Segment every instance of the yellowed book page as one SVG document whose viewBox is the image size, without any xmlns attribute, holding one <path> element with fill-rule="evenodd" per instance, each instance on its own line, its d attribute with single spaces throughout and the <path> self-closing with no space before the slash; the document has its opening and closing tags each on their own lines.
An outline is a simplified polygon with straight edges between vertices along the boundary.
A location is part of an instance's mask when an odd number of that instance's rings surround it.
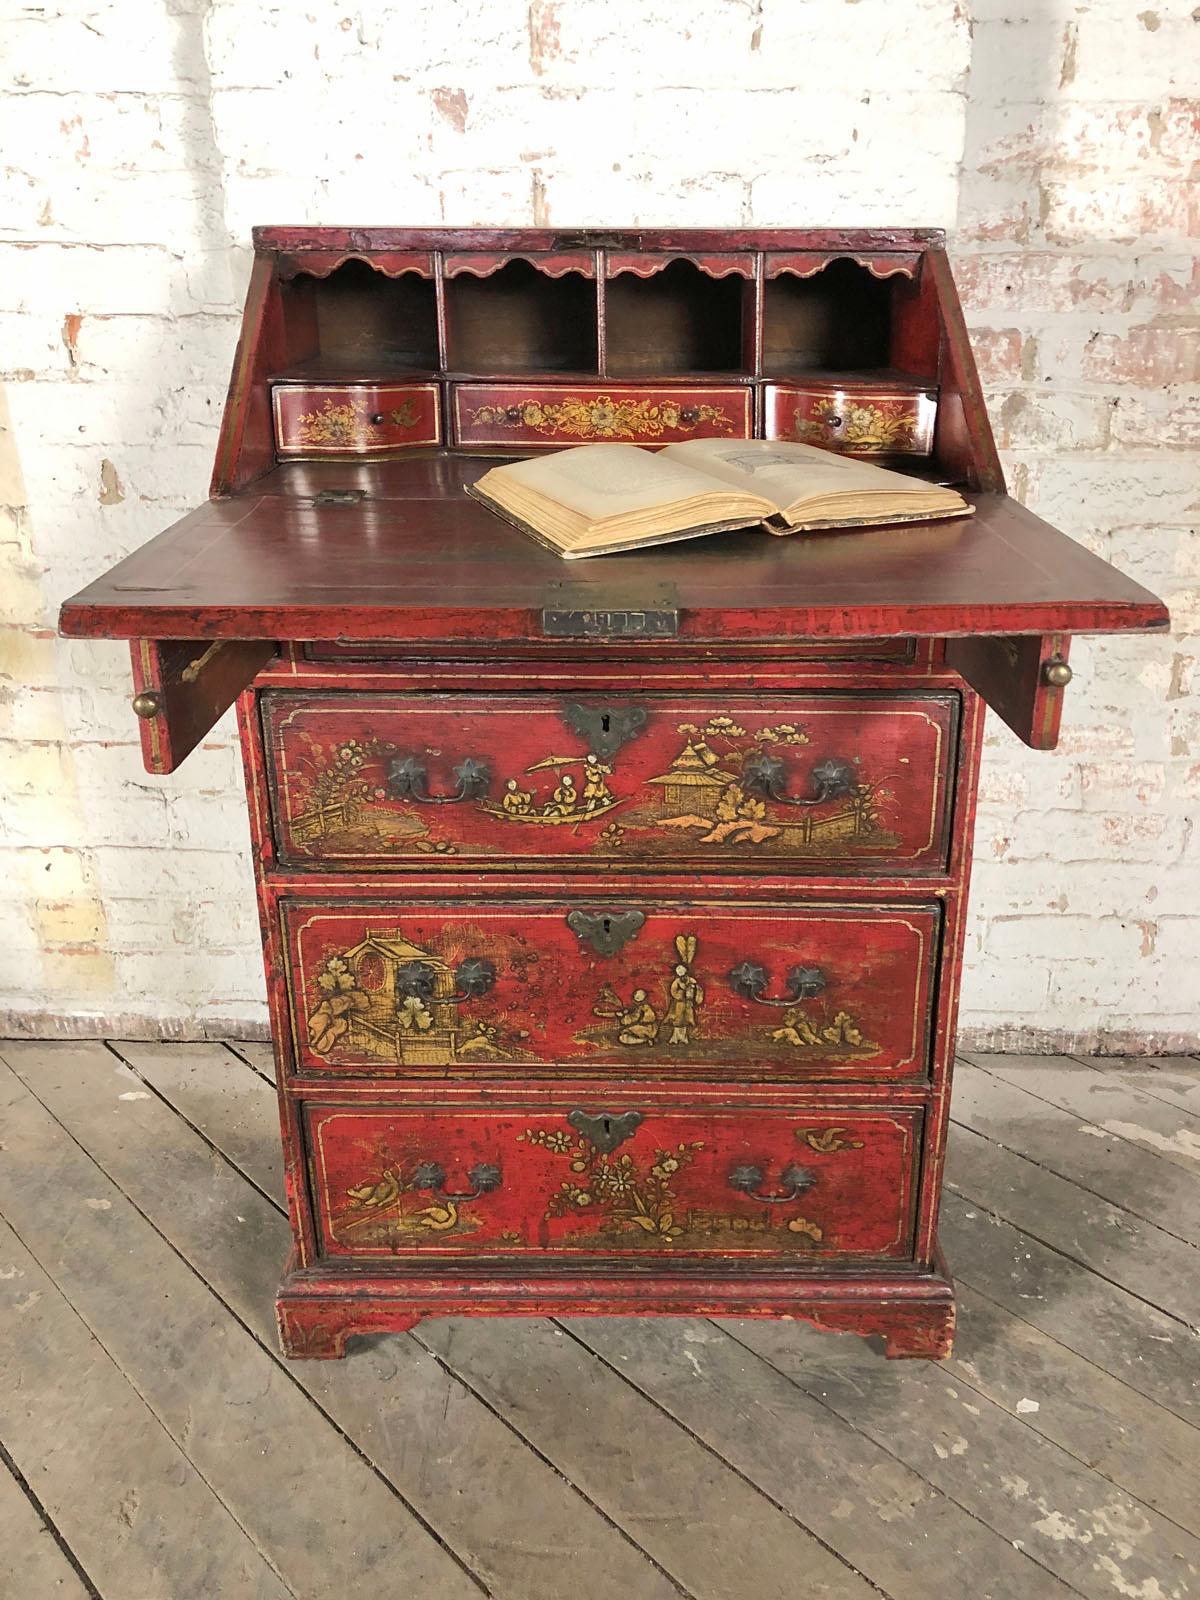
<svg viewBox="0 0 1200 1600">
<path fill-rule="evenodd" d="M 562 505 L 592 524 L 607 523 L 613 519 L 693 500 L 715 498 L 718 502 L 735 487 L 740 508 L 750 496 L 760 504 L 764 516 L 773 511 L 775 503 L 744 478 L 729 486 L 718 473 L 717 480 L 700 466 L 624 444 L 593 444 L 543 455 L 492 469 L 479 483 L 495 494 L 503 481 Z"/>
<path fill-rule="evenodd" d="M 743 489 L 762 495 L 779 513 L 836 495 L 870 495 L 872 504 L 878 503 L 876 497 L 895 494 L 899 510 L 904 501 L 915 499 L 918 504 L 949 505 L 960 499 L 954 492 L 863 462 L 812 446 L 786 441 L 705 439 L 672 444 L 663 453 L 664 457 Z"/>
</svg>

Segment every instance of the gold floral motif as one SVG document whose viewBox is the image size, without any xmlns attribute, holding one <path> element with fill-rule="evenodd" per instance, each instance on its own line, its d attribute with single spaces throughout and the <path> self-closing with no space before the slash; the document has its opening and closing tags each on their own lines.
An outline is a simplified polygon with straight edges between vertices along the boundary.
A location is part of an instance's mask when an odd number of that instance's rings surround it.
<svg viewBox="0 0 1200 1600">
<path fill-rule="evenodd" d="M 375 424 L 351 402 L 337 404 L 327 396 L 320 409 L 299 415 L 295 420 L 296 440 L 299 444 L 329 448 L 347 448 L 370 442 L 375 435 Z M 410 397 L 389 412 L 389 421 L 398 429 L 410 429 L 419 423 L 417 403 Z"/>
<path fill-rule="evenodd" d="M 298 808 L 291 821 L 292 844 L 298 849 L 310 852 L 334 835 L 360 835 L 376 847 L 381 840 L 379 803 L 387 799 L 386 781 L 380 770 L 395 753 L 395 745 L 368 736 L 361 740 L 350 737 L 325 746 L 306 732 L 301 734 L 297 765 L 288 773 Z M 457 854 L 457 846 L 451 842 L 410 835 L 405 842 L 423 854 Z M 425 828 L 420 819 L 411 819 L 406 826 Z"/>
<path fill-rule="evenodd" d="M 794 434 L 798 439 L 809 438 L 829 439 L 831 425 L 836 431 L 836 442 L 841 446 L 863 452 L 887 452 L 902 451 L 912 447 L 917 425 L 917 417 L 911 406 L 905 401 L 884 401 L 877 404 L 857 404 L 847 399 L 821 398 L 811 407 L 811 417 L 806 417 L 799 407 L 794 412 Z"/>
<path fill-rule="evenodd" d="M 351 403 L 336 405 L 328 397 L 319 410 L 299 415 L 296 419 L 297 442 L 307 445 L 329 447 L 346 447 L 355 445 L 369 434 L 370 424 Z"/>
<path fill-rule="evenodd" d="M 587 1139 L 575 1139 L 561 1130 L 527 1128 L 517 1139 L 566 1158 L 573 1176 L 563 1181 L 547 1203 L 546 1219 L 595 1213 L 603 1217 L 602 1231 L 630 1232 L 671 1244 L 685 1231 L 676 1219 L 677 1197 L 672 1186 L 676 1174 L 693 1160 L 695 1152 L 703 1148 L 703 1141 L 681 1142 L 672 1149 L 656 1149 L 650 1165 L 628 1152 L 601 1153 Z"/>
<path fill-rule="evenodd" d="M 638 400 L 601 395 L 591 400 L 571 396 L 558 403 L 530 399 L 510 405 L 484 405 L 470 413 L 474 424 L 530 429 L 543 434 L 558 434 L 587 439 L 610 439 L 620 437 L 658 437 L 667 431 L 692 432 L 702 424 L 732 432 L 735 424 L 723 409 L 705 404 L 685 405 L 675 401 Z"/>
</svg>

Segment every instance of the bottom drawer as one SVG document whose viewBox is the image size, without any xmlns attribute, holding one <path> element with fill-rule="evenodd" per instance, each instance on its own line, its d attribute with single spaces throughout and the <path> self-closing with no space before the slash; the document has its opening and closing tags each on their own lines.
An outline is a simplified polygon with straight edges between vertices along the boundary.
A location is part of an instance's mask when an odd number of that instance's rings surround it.
<svg viewBox="0 0 1200 1600">
<path fill-rule="evenodd" d="M 579 1104 L 536 1102 L 468 1108 L 410 1105 L 401 1109 L 309 1104 L 305 1116 L 318 1246 L 325 1257 L 572 1255 L 812 1258 L 905 1258 L 912 1254 L 914 1195 L 922 1112 L 805 1107 L 802 1113 L 769 1106 L 657 1107 L 629 1098 Z"/>
</svg>

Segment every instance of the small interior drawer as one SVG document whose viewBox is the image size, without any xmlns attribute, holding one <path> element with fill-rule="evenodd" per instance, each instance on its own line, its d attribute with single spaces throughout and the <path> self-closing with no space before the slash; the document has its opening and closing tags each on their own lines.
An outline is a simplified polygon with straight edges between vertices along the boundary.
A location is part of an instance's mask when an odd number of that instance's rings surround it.
<svg viewBox="0 0 1200 1600">
<path fill-rule="evenodd" d="M 767 1258 L 811 1268 L 814 1263 L 911 1257 L 922 1112 L 911 1109 L 847 1109 L 836 1104 L 798 1109 L 733 1103 L 667 1106 L 616 1089 L 587 1107 L 542 1099 L 467 1109 L 438 1106 L 306 1105 L 305 1120 L 318 1246 L 326 1258 L 531 1257 L 620 1257 Z"/>
<path fill-rule="evenodd" d="M 932 451 L 937 409 L 937 391 L 926 387 L 805 382 L 792 384 L 768 383 L 764 391 L 764 431 L 766 438 L 798 441 L 857 456 L 929 456 Z"/>
<path fill-rule="evenodd" d="M 440 389 L 436 383 L 358 384 L 275 384 L 272 393 L 277 453 L 286 457 L 350 457 L 387 453 L 411 447 L 437 445 L 441 442 Z"/>
<path fill-rule="evenodd" d="M 453 388 L 451 403 L 455 441 L 463 445 L 559 446 L 598 441 L 665 444 L 693 438 L 716 437 L 750 438 L 754 430 L 753 392 L 749 386 L 730 384 L 621 385 L 607 381 L 571 385 L 508 382 L 459 384 Z"/>
</svg>

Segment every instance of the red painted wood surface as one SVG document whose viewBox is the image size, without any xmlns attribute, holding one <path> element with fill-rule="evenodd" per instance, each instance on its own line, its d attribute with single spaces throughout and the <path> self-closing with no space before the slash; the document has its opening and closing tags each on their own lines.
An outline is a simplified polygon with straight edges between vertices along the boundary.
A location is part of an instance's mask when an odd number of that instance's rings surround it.
<svg viewBox="0 0 1200 1600">
<path fill-rule="evenodd" d="M 501 865 L 505 859 L 617 864 L 694 862 L 700 869 L 761 866 L 885 873 L 935 871 L 945 864 L 959 700 L 954 694 L 631 698 L 483 696 L 302 696 L 272 691 L 261 702 L 269 752 L 273 812 L 281 859 L 302 863 L 451 866 L 475 859 Z M 778 764 L 780 800 L 754 787 L 749 778 L 763 759 Z M 467 760 L 479 774 L 466 798 L 457 774 Z M 425 774 L 415 793 L 403 774 L 414 760 Z M 605 734 L 605 720 L 628 737 Z"/>
<path fill-rule="evenodd" d="M 296 1059 L 301 1071 L 419 1076 L 518 1077 L 551 1069 L 663 1077 L 696 1073 L 759 1080 L 919 1077 L 928 1070 L 931 992 L 941 920 L 937 906 L 731 905 L 728 894 L 702 889 L 689 904 L 662 904 L 633 889 L 619 898 L 590 896 L 585 885 L 555 903 L 522 902 L 493 885 L 484 899 L 428 905 L 396 898 L 368 902 L 284 900 L 282 912 Z M 585 930 L 607 920 L 625 940 L 618 949 L 598 949 Z M 748 962 L 763 968 L 762 999 L 749 998 L 735 976 Z M 460 974 L 479 962 L 491 968 L 492 987 L 475 994 Z M 406 982 L 416 966 L 424 970 L 425 994 L 416 997 Z M 806 985 L 788 983 L 797 970 L 809 977 Z"/>
<path fill-rule="evenodd" d="M 980 693 L 984 695 L 996 713 L 1033 749 L 1050 750 L 1057 745 L 1063 709 L 1066 685 L 1053 679 L 1057 670 L 1067 666 L 1071 639 L 1060 633 L 1029 637 L 970 638 L 947 641 L 947 660 Z"/>
<path fill-rule="evenodd" d="M 785 672 L 758 673 L 755 680 L 778 688 L 784 679 L 803 675 L 805 662 L 819 664 L 821 677 L 848 661 L 911 663 L 935 647 L 932 640 L 896 639 L 841 640 L 834 644 L 818 641 L 798 641 L 788 646 L 760 646 L 749 656 L 730 651 L 721 664 L 762 658 L 772 651 L 786 656 Z M 359 677 L 366 687 L 369 679 L 382 675 L 392 688 L 398 676 L 412 671 L 413 659 L 402 642 L 330 640 L 307 642 L 291 648 L 303 663 L 359 663 Z M 624 689 L 626 675 L 621 669 L 628 660 L 628 647 L 604 640 L 577 640 L 572 661 L 557 660 L 558 682 Z M 541 639 L 507 647 L 504 662 L 476 642 L 456 645 L 455 662 L 486 658 L 497 668 L 488 681 L 507 673 L 522 687 L 527 685 L 512 662 L 526 653 L 561 657 L 561 642 Z M 674 678 L 692 680 L 695 674 L 675 656 L 675 665 L 665 667 L 646 651 L 647 689 Z M 709 661 L 702 676 L 706 685 L 717 686 L 725 675 Z M 444 660 L 433 671 L 454 675 L 455 668 Z M 338 685 L 346 688 L 348 680 L 339 676 Z M 667 645 L 668 662 L 675 648 Z M 417 650 L 416 659 L 421 660 L 426 652 Z M 605 673 L 603 657 L 610 663 Z M 370 662 L 379 670 L 372 674 Z"/>
<path fill-rule="evenodd" d="M 253 493 L 202 506 L 65 603 L 59 623 L 72 636 L 523 641 L 542 637 L 541 613 L 549 585 L 569 578 L 599 596 L 624 581 L 652 591 L 669 583 L 679 597 L 681 640 L 726 642 L 1091 631 L 1166 627 L 1167 610 L 1155 596 L 1003 495 L 972 496 L 978 511 L 968 519 L 792 538 L 745 530 L 693 542 L 682 560 L 674 547 L 566 564 L 462 494 L 490 463 L 448 454 L 432 466 L 439 487 L 430 495 L 431 463 L 406 459 L 344 468 L 336 463 L 283 465 Z M 368 497 L 354 508 L 313 505 L 314 484 L 340 488 L 349 469 Z M 286 492 L 293 471 L 304 491 Z"/>
<path fill-rule="evenodd" d="M 945 242 L 945 230 L 913 228 L 699 229 L 600 229 L 474 228 L 317 227 L 305 224 L 253 228 L 254 248 L 265 251 L 350 251 L 369 254 L 412 249 L 495 252 L 558 251 L 585 248 L 607 248 L 640 252 L 736 251 L 740 249 L 799 250 L 860 249 L 866 251 L 921 251 Z"/>
<path fill-rule="evenodd" d="M 629 1259 L 646 1257 L 801 1260 L 807 1264 L 861 1258 L 889 1259 L 911 1255 L 914 1175 L 921 1116 L 911 1111 L 867 1112 L 812 1106 L 792 1115 L 745 1104 L 720 1112 L 677 1109 L 629 1113 L 618 1096 L 610 1112 L 607 1098 L 584 1129 L 633 1128 L 611 1151 L 602 1149 L 568 1119 L 573 1107 L 542 1101 L 446 1112 L 419 1104 L 382 1108 L 320 1106 L 306 1116 L 321 1256 L 363 1258 L 487 1255 L 548 1260 L 578 1252 Z"/>
<path fill-rule="evenodd" d="M 314 385 L 277 383 L 273 387 L 273 410 L 279 455 L 328 456 L 356 456 L 441 443 L 441 392 L 436 384 L 372 384 Z"/>
<path fill-rule="evenodd" d="M 531 448 L 568 446 L 591 442 L 626 442 L 663 445 L 690 438 L 721 437 L 751 438 L 754 430 L 754 395 L 747 386 L 687 383 L 623 385 L 606 381 L 589 385 L 521 383 L 455 384 L 451 390 L 450 405 L 455 441 L 464 445 L 495 444 Z"/>
<path fill-rule="evenodd" d="M 275 459 L 269 375 L 289 360 L 281 306 L 271 260 L 258 256 L 253 263 L 241 330 L 235 353 L 210 485 L 212 496 L 235 493 L 272 468 Z"/>
<path fill-rule="evenodd" d="M 649 1272 L 623 1274 L 609 1267 L 597 1275 L 543 1272 L 535 1276 L 443 1270 L 430 1262 L 420 1274 L 403 1279 L 355 1267 L 350 1294 L 343 1262 L 326 1269 L 288 1271 L 276 1302 L 279 1331 L 284 1354 L 297 1359 L 335 1359 L 345 1355 L 350 1336 L 407 1331 L 424 1317 L 479 1315 L 579 1316 L 588 1315 L 771 1316 L 803 1321 L 824 1330 L 878 1339 L 889 1359 L 917 1358 L 943 1360 L 951 1353 L 955 1323 L 954 1288 L 942 1262 L 932 1271 L 902 1274 L 881 1264 L 827 1274 L 771 1271 L 761 1266 L 738 1273 L 672 1269 L 668 1261 Z"/>
<path fill-rule="evenodd" d="M 217 641 L 205 647 L 195 640 L 174 641 L 142 639 L 131 641 L 133 704 L 142 706 L 137 718 L 145 770 L 159 776 L 175 771 L 240 694 L 246 681 L 254 676 L 277 653 L 274 641 Z"/>
</svg>

